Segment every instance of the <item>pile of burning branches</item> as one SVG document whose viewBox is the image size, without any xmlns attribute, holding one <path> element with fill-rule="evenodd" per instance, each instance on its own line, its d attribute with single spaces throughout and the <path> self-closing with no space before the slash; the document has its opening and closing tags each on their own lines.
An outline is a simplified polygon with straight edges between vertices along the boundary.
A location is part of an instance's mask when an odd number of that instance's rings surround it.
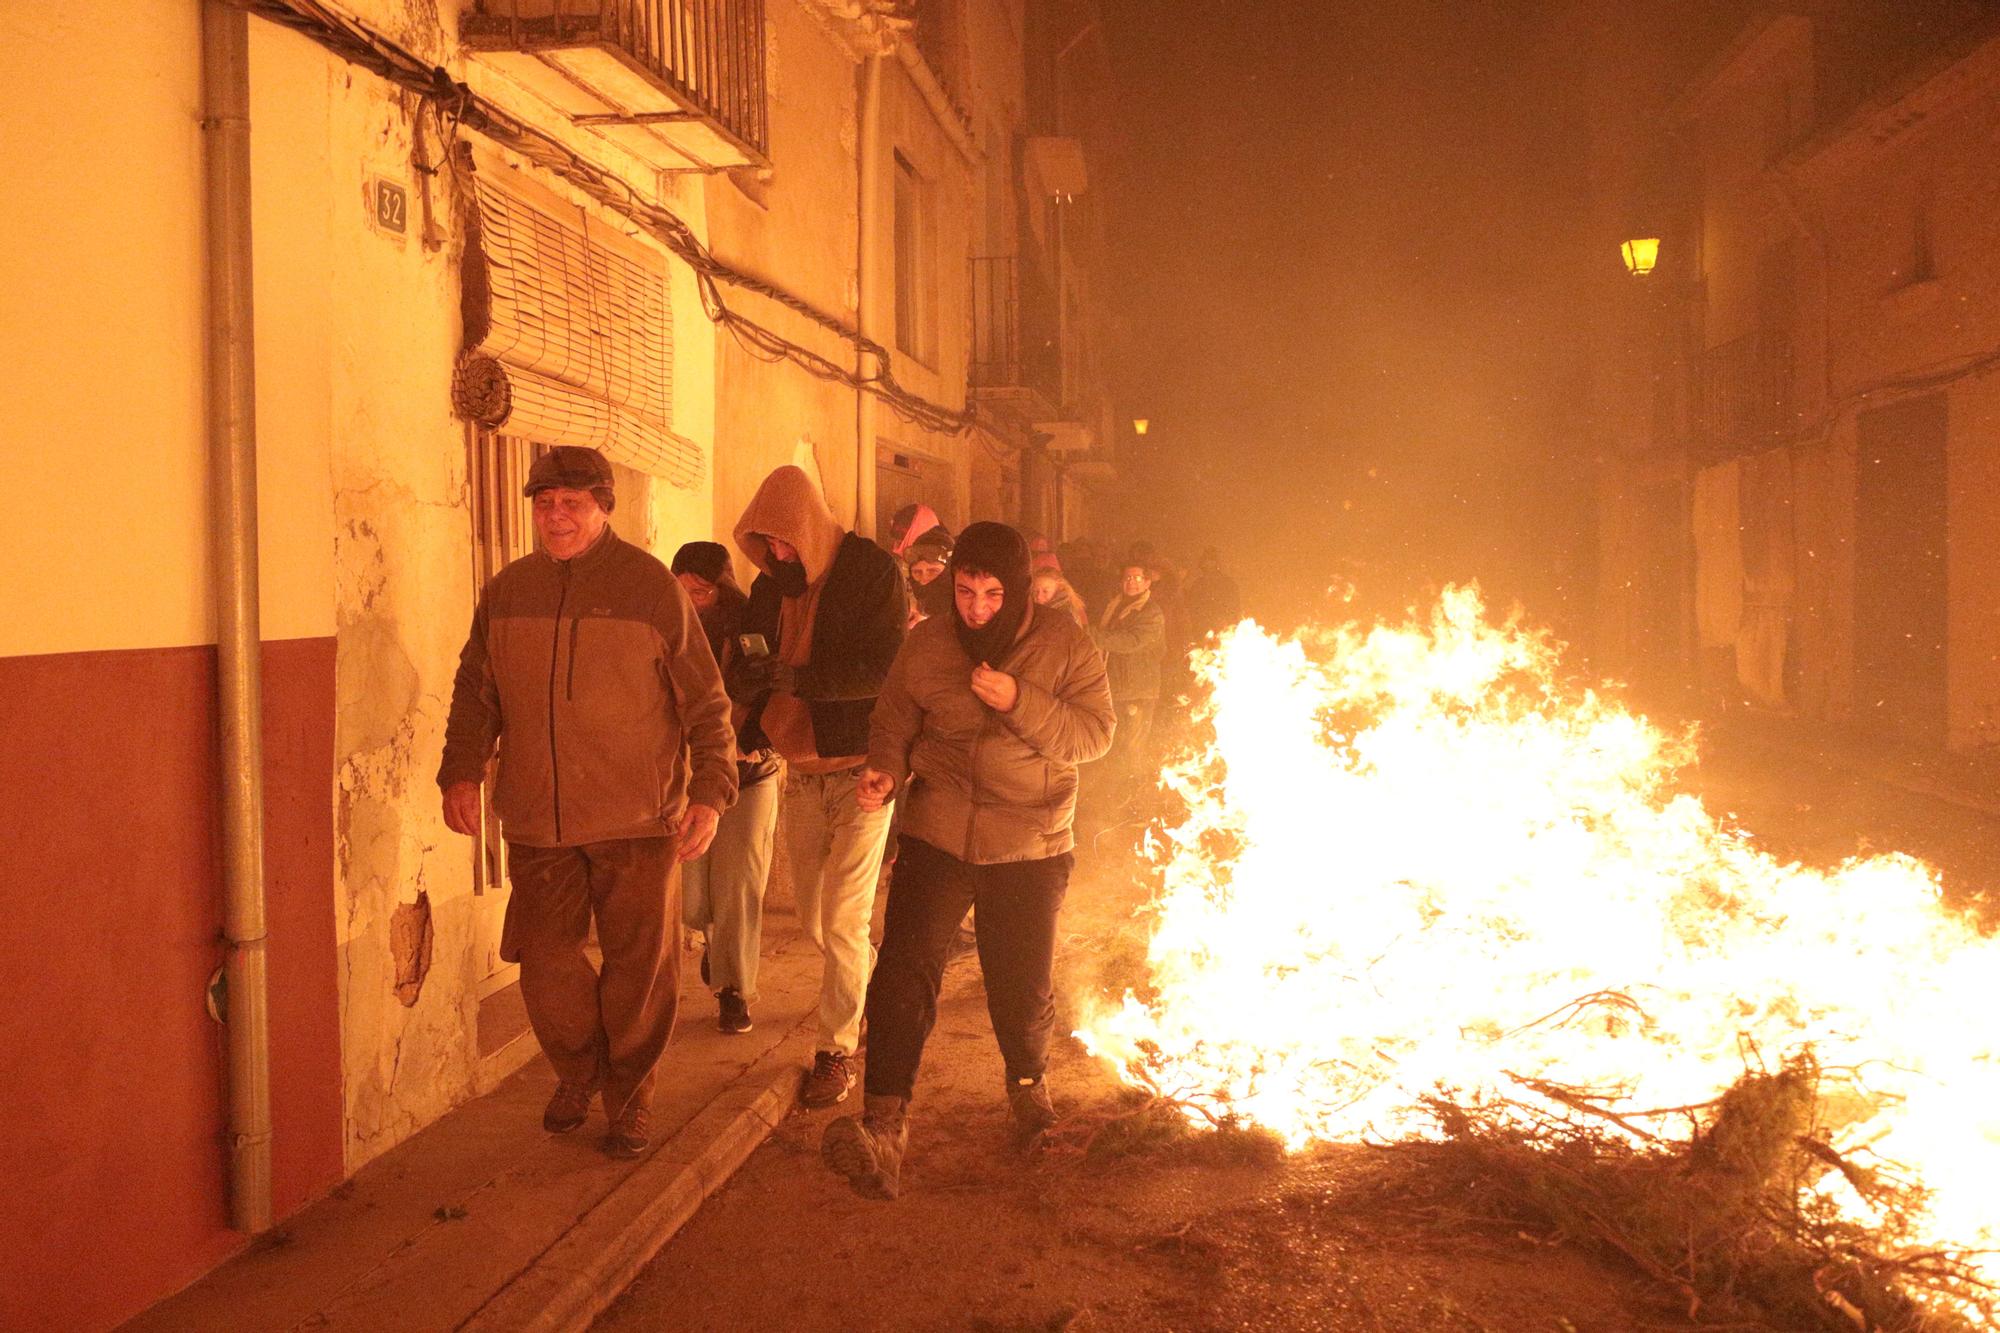
<svg viewBox="0 0 2000 1333">
<path fill-rule="evenodd" d="M 2000 1325 L 2000 1292 L 1981 1280 L 1970 1255 L 1913 1245 L 1910 1223 L 1925 1201 L 1921 1186 L 1848 1161 L 1827 1141 L 1819 1068 L 1807 1055 L 1773 1073 L 1752 1069 L 1713 1102 L 1672 1108 L 1630 1109 L 1587 1091 L 1524 1077 L 1519 1098 L 1462 1102 L 1441 1094 L 1425 1101 L 1443 1136 L 1438 1141 L 1391 1144 L 1396 1166 L 1376 1186 L 1402 1214 L 1415 1207 L 1435 1224 L 1520 1233 L 1592 1252 L 1649 1278 L 1696 1326 L 1862 1333 L 1952 1333 Z M 1188 1163 L 1273 1164 L 1285 1155 L 1277 1138 L 1197 1100 L 1132 1089 L 1120 1105 L 1068 1117 L 1046 1136 L 1040 1151 L 1058 1161 L 1166 1153 Z M 1834 1171 L 1879 1210 L 1881 1225 L 1868 1229 L 1842 1217 L 1813 1187 Z"/>
<path fill-rule="evenodd" d="M 1942 1252 L 1909 1243 L 1910 1222 L 1924 1204 L 1920 1186 L 1846 1161 L 1828 1142 L 1818 1066 L 1801 1056 L 1775 1072 L 1751 1070 L 1712 1103 L 1663 1109 L 1627 1109 L 1582 1090 L 1524 1078 L 1520 1098 L 1466 1104 L 1439 1094 L 1426 1102 L 1444 1135 L 1441 1143 L 1416 1146 L 1426 1169 L 1403 1177 L 1403 1184 L 1472 1218 L 1550 1233 L 1556 1239 L 1606 1253 L 1677 1293 L 1688 1318 L 1698 1323 L 1791 1329 L 1939 1331 L 1991 1326 L 2000 1314 L 2000 1294 L 1979 1279 L 1970 1254 Z M 1813 1187 L 1836 1171 L 1877 1209 L 1880 1225 L 1868 1229 L 1838 1215 Z"/>
</svg>

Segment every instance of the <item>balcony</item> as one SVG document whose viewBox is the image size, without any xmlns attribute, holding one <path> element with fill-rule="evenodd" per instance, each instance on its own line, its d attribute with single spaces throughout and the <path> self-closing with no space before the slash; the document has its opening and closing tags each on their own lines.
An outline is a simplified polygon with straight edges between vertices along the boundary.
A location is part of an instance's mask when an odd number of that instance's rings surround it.
<svg viewBox="0 0 2000 1333">
<path fill-rule="evenodd" d="M 1698 407 L 1700 431 L 1707 451 L 1718 458 L 1745 453 L 1788 438 L 1796 425 L 1793 397 L 1793 360 L 1790 339 L 1781 332 L 1761 331 L 1709 348 L 1702 356 Z"/>
<path fill-rule="evenodd" d="M 1063 401 L 1062 353 L 1059 308 L 1054 284 L 1041 275 L 1032 261 L 1006 255 L 972 258 L 973 352 L 969 378 L 974 396 L 982 401 L 1003 403 L 1016 409 L 1030 423 L 1059 417 Z"/>
<path fill-rule="evenodd" d="M 566 114 L 574 124 L 591 129 L 663 171 L 706 171 L 768 165 L 763 0 L 473 0 L 461 19 L 461 37 L 476 59 L 508 76 Z"/>
</svg>

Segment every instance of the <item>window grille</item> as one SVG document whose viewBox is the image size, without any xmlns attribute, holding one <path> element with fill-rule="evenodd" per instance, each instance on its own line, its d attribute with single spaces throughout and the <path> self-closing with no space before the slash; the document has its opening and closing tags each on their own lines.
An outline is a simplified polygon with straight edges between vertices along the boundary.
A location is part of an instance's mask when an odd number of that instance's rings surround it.
<svg viewBox="0 0 2000 1333">
<path fill-rule="evenodd" d="M 591 238 L 585 216 L 561 217 L 478 175 L 473 182 L 472 221 L 464 266 L 465 346 L 453 382 L 454 408 L 461 417 L 490 429 L 546 445 L 585 445 L 600 449 L 609 459 L 686 489 L 699 485 L 705 469 L 703 449 L 671 430 L 673 345 L 666 276 Z"/>
</svg>

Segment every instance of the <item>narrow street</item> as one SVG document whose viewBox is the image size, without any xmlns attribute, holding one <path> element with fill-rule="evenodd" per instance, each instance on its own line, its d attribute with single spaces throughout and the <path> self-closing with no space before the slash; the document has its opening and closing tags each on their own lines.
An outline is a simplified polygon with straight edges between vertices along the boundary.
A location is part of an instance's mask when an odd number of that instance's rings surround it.
<svg viewBox="0 0 2000 1333">
<path fill-rule="evenodd" d="M 0 446 L 31 516 L 0 529 L 0 1333 L 570 1333 L 606 1329 L 1975 1333 L 2000 1328 L 2000 0 L 0 0 Z M 921 1013 L 965 891 L 981 904 L 992 971 L 952 958 L 915 1093 L 805 1110 L 862 1070 L 872 983 L 878 1090 L 907 1092 Z M 1054 956 L 1053 1110 L 1035 1073 Z M 876 1134 L 911 1136 L 894 1194 Z"/>
<path fill-rule="evenodd" d="M 950 966 L 936 1032 L 927 1051 L 900 1200 L 886 1204 L 858 1198 L 819 1162 L 818 1137 L 835 1112 L 794 1112 L 594 1325 L 607 1333 L 673 1329 L 1107 1329 L 1546 1330 L 1556 1333 L 1695 1327 L 1674 1297 L 1614 1259 L 1533 1235 L 1447 1218 L 1408 1186 L 1423 1164 L 1403 1149 L 1335 1145 L 1284 1158 L 1253 1138 L 1195 1133 L 1130 1142 L 1108 1132 L 1095 1150 L 1021 1154 L 1010 1148 L 997 1064 L 974 957 Z M 1804 757 L 1749 728 L 1720 728 L 1688 785 L 1777 853 L 1827 867 L 1858 851 L 1913 850 L 1936 864 L 1954 901 L 1985 902 L 2000 873 L 2000 819 Z M 1142 930 L 1129 827 L 1106 830 L 1080 862 L 1065 911 L 1060 994 L 1066 1018 L 1108 971 L 1125 978 Z M 1129 1107 L 1107 1070 L 1067 1040 L 1052 1067 L 1060 1106 L 1074 1123 Z"/>
</svg>

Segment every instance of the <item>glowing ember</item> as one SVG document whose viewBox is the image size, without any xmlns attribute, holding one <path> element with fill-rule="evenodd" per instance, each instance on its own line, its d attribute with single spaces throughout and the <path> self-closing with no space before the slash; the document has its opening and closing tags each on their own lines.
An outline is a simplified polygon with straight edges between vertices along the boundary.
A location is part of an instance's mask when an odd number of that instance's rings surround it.
<svg viewBox="0 0 2000 1333">
<path fill-rule="evenodd" d="M 1834 1147 L 1854 1161 L 1922 1180 L 1931 1191 L 1927 1244 L 1993 1250 L 2000 1239 L 2000 1062 L 1993 1030 L 2000 944 L 1943 905 L 1934 873 L 1905 855 L 1852 861 L 1827 874 L 1777 862 L 1667 783 L 1693 750 L 1610 701 L 1558 688 L 1554 645 L 1536 634 L 1486 625 L 1476 591 L 1448 589 L 1428 625 L 1347 629 L 1279 641 L 1246 622 L 1199 662 L 1213 740 L 1164 776 L 1189 811 L 1154 847 L 1162 875 L 1147 994 L 1088 1015 L 1079 1036 L 1131 1081 L 1274 1130 L 1289 1143 L 1436 1134 L 1418 1100 L 1440 1090 L 1460 1101 L 1536 1101 L 1529 1080 L 1582 1089 L 1639 1109 L 1707 1103 L 1755 1063 L 1771 1068 L 1808 1047 L 1823 1067 Z M 1816 1187 L 1858 1223 L 1873 1224 L 1868 1205 L 1835 1170 Z"/>
</svg>

